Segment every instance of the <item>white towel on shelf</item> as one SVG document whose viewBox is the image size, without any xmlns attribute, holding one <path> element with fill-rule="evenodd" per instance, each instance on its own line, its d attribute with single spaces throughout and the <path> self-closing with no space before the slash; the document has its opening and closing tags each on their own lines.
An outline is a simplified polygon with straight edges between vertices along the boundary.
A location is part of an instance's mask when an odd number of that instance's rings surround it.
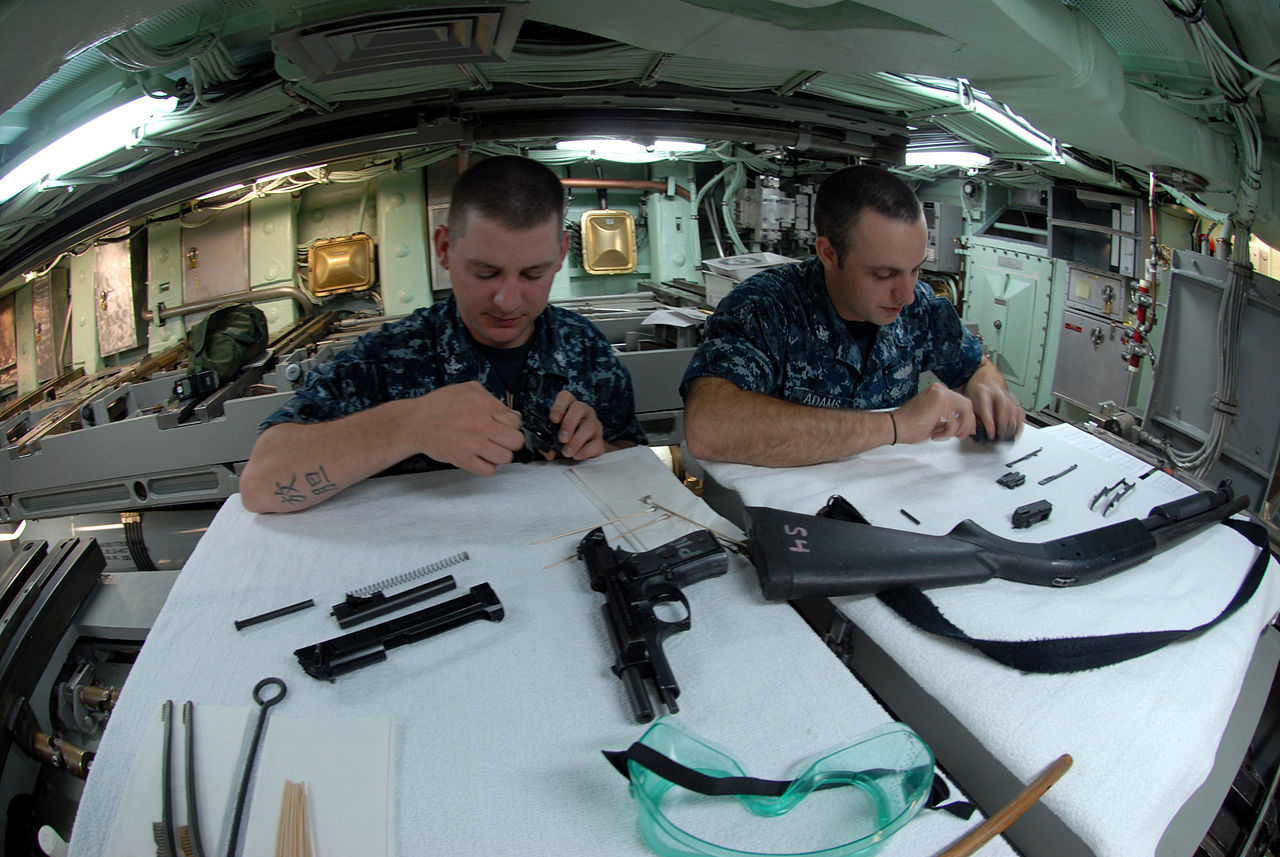
<svg viewBox="0 0 1280 857">
<path fill-rule="evenodd" d="M 1058 753 L 1072 753 L 1076 765 L 1044 801 L 1102 857 L 1152 854 L 1171 818 L 1206 777 L 1259 635 L 1280 608 L 1280 577 L 1274 560 L 1258 592 L 1234 617 L 1199 637 L 1111 667 L 1064 675 L 1027 675 L 999 664 L 967 646 L 919 631 L 872 596 L 835 598 L 834 602 L 1016 775 L 1026 780 Z M 978 444 L 962 439 L 882 448 L 828 465 L 782 469 L 704 462 L 705 473 L 749 506 L 768 506 L 814 515 L 831 493 L 845 496 L 873 525 L 942 536 L 965 518 L 1004 538 L 1040 543 L 1134 517 L 1146 517 L 1150 507 L 1194 492 L 1180 482 L 1151 467 L 1069 426 L 1042 430 L 1028 427 L 1016 443 Z M 1233 597 L 1257 552 L 1240 534 L 1215 525 L 1133 569 L 1087 586 L 1059 589 L 996 580 L 928 591 L 943 614 L 970 636 L 981 639 L 1016 640 L 1191 628 L 1213 619 Z M 1012 529 L 1011 512 L 1017 507 L 1042 498 L 1053 503 L 1050 520 L 1026 529 Z M 1088 505 L 1098 491 L 1125 478 L 1137 485 L 1106 518 Z M 995 483 L 1010 468 L 1024 474 L 1024 486 L 1010 490 Z M 1075 470 L 1042 486 L 1037 482 L 1074 464 Z M 1009 468 L 1008 463 L 1042 446 L 1042 452 Z M 904 509 L 921 522 L 917 527 L 900 512 Z"/>
</svg>

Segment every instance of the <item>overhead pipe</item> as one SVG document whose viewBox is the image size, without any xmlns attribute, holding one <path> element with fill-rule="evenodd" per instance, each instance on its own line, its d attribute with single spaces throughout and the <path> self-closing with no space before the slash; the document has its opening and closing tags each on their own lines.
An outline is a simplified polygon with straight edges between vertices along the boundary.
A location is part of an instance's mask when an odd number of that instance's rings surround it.
<svg viewBox="0 0 1280 857">
<path fill-rule="evenodd" d="M 314 313 L 314 308 L 308 296 L 300 288 L 281 286 L 270 288 L 235 292 L 162 309 L 159 313 L 160 322 L 178 316 L 183 316 L 214 309 L 229 303 L 250 302 L 282 298 L 289 298 L 298 304 L 304 317 L 309 317 Z M 143 309 L 140 314 L 144 321 L 151 323 L 157 315 L 149 309 Z"/>
<path fill-rule="evenodd" d="M 635 180 L 592 178 L 561 178 L 561 182 L 565 187 L 575 188 L 615 189 L 638 190 L 660 192 L 668 192 L 668 182 L 652 180 Z M 675 185 L 674 190 L 676 194 L 687 201 L 691 201 L 691 195 L 688 189 L 679 185 Z"/>
</svg>

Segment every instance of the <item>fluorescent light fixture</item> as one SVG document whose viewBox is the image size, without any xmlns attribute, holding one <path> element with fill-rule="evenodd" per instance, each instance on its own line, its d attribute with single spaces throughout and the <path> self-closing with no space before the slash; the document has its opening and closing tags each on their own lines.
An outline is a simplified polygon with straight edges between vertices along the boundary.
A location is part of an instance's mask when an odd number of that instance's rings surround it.
<svg viewBox="0 0 1280 857">
<path fill-rule="evenodd" d="M 4 533 L 0 532 L 0 542 L 5 542 L 16 541 L 22 534 L 26 527 L 26 520 L 24 519 L 17 524 L 15 529 L 10 533 Z"/>
<path fill-rule="evenodd" d="M 228 193 L 238 190 L 244 189 L 247 185 L 243 183 L 238 183 L 217 190 L 211 191 L 196 197 L 197 200 L 201 200 L 213 198 Z"/>
<path fill-rule="evenodd" d="M 0 203 L 5 202 L 27 187 L 48 179 L 56 179 L 116 151 L 133 145 L 142 135 L 138 132 L 147 122 L 171 113 L 177 103 L 177 98 L 158 99 L 143 96 L 113 109 L 89 121 L 50 144 L 20 164 L 0 179 Z"/>
<path fill-rule="evenodd" d="M 980 153 L 970 151 L 936 150 L 923 149 L 919 150 L 908 149 L 905 155 L 905 166 L 926 166 L 930 167 L 947 166 L 966 168 L 976 168 L 985 166 L 990 163 L 991 158 Z"/>
<path fill-rule="evenodd" d="M 667 159 L 676 154 L 698 153 L 705 150 L 705 144 L 685 141 L 669 140 L 655 140 L 653 146 L 646 146 L 630 140 L 621 140 L 613 138 L 591 138 L 559 141 L 556 145 L 557 150 L 585 154 L 589 157 L 622 162 L 641 163 Z"/>
<path fill-rule="evenodd" d="M 654 149 L 659 151 L 677 153 L 697 153 L 705 151 L 707 145 L 700 143 L 687 141 L 669 140 L 655 140 Z"/>
</svg>

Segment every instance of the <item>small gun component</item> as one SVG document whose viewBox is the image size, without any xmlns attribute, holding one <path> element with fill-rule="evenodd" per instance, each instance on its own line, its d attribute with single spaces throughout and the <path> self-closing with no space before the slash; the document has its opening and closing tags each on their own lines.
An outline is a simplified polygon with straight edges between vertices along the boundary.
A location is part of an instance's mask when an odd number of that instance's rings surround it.
<svg viewBox="0 0 1280 857">
<path fill-rule="evenodd" d="M 1136 487 L 1136 482 L 1129 482 L 1126 477 L 1113 485 L 1102 488 L 1094 497 L 1089 505 L 1089 510 L 1094 510 L 1096 505 L 1104 498 L 1110 498 L 1101 511 L 1104 517 L 1131 491 Z"/>
<path fill-rule="evenodd" d="M 480 619 L 498 622 L 504 617 L 504 609 L 489 583 L 483 583 L 471 588 L 468 594 L 434 606 L 332 639 L 297 649 L 295 654 L 304 670 L 314 678 L 333 681 L 337 676 L 386 659 L 386 650 L 423 639 Z"/>
<path fill-rule="evenodd" d="M 1009 489 L 1017 488 L 1025 483 L 1025 476 L 1020 472 L 1011 470 L 996 480 L 997 484 Z"/>
<path fill-rule="evenodd" d="M 532 412 L 527 409 L 521 415 L 521 430 L 524 435 L 526 447 L 534 453 L 554 452 L 558 454 L 563 446 L 558 439 L 559 426 L 552 423 L 546 415 Z"/>
<path fill-rule="evenodd" d="M 291 614 L 314 606 L 314 600 L 308 599 L 294 604 L 244 619 L 235 620 L 234 624 L 237 630 Z"/>
<path fill-rule="evenodd" d="M 1037 455 L 1043 450 L 1043 447 L 1035 449 L 1034 451 L 1028 453 L 1005 464 L 1006 467 L 1012 467 Z"/>
<path fill-rule="evenodd" d="M 1000 440 L 998 434 L 993 437 L 988 435 L 987 431 L 983 423 L 980 420 L 976 425 L 975 431 L 970 436 L 975 442 L 982 443 L 990 443 Z"/>
<path fill-rule="evenodd" d="M 1076 469 L 1078 465 L 1073 464 L 1060 472 L 1039 480 L 1038 484 L 1042 486 L 1047 484 L 1068 474 Z"/>
<path fill-rule="evenodd" d="M 900 513 L 913 523 L 920 526 L 921 521 L 904 509 L 899 509 Z"/>
<path fill-rule="evenodd" d="M 446 558 L 430 563 L 408 572 L 349 591 L 347 596 L 361 597 L 371 595 L 376 592 L 392 588 L 458 564 L 469 559 L 469 552 L 463 551 Z"/>
<path fill-rule="evenodd" d="M 615 657 L 613 671 L 622 681 L 637 722 L 650 722 L 655 715 L 644 680 L 650 680 L 661 703 L 673 714 L 678 712 L 676 699 L 680 691 L 661 646 L 670 634 L 690 629 L 689 605 L 681 587 L 727 572 L 727 552 L 709 531 L 698 530 L 646 552 L 634 553 L 610 548 L 602 529 L 597 528 L 588 533 L 578 546 L 578 556 L 586 563 L 592 589 L 605 595 L 603 610 Z M 675 602 L 683 607 L 683 617 L 672 622 L 657 617 L 655 605 Z"/>
<path fill-rule="evenodd" d="M 1012 516 L 1012 524 L 1015 529 L 1027 528 L 1040 521 L 1047 520 L 1050 515 L 1052 507 L 1048 501 L 1043 499 L 1022 506 L 1016 509 Z"/>
<path fill-rule="evenodd" d="M 331 613 L 337 620 L 340 628 L 346 628 L 391 612 L 401 607 L 420 602 L 456 588 L 456 580 L 450 575 L 420 585 L 391 596 L 385 595 L 381 590 L 366 596 L 357 596 L 348 594 L 344 602 L 333 605 Z"/>
</svg>

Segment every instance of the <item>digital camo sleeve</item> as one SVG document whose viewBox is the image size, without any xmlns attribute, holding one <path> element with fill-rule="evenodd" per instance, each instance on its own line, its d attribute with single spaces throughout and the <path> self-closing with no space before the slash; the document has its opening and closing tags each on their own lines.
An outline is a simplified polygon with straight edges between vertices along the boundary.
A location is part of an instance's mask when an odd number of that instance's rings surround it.
<svg viewBox="0 0 1280 857">
<path fill-rule="evenodd" d="M 734 300 L 726 306 L 725 300 L 706 322 L 703 339 L 687 369 L 680 387 L 681 398 L 686 397 L 693 378 L 710 375 L 733 382 L 740 389 L 774 395 L 781 384 L 781 361 L 785 358 L 786 320 L 784 315 L 765 300 Z"/>
<path fill-rule="evenodd" d="M 922 363 L 922 368 L 930 370 L 948 387 L 957 388 L 962 387 L 979 367 L 982 359 L 982 347 L 977 338 L 964 327 L 953 305 L 945 299 L 930 294 L 927 298 L 929 302 L 929 347 Z"/>
</svg>

